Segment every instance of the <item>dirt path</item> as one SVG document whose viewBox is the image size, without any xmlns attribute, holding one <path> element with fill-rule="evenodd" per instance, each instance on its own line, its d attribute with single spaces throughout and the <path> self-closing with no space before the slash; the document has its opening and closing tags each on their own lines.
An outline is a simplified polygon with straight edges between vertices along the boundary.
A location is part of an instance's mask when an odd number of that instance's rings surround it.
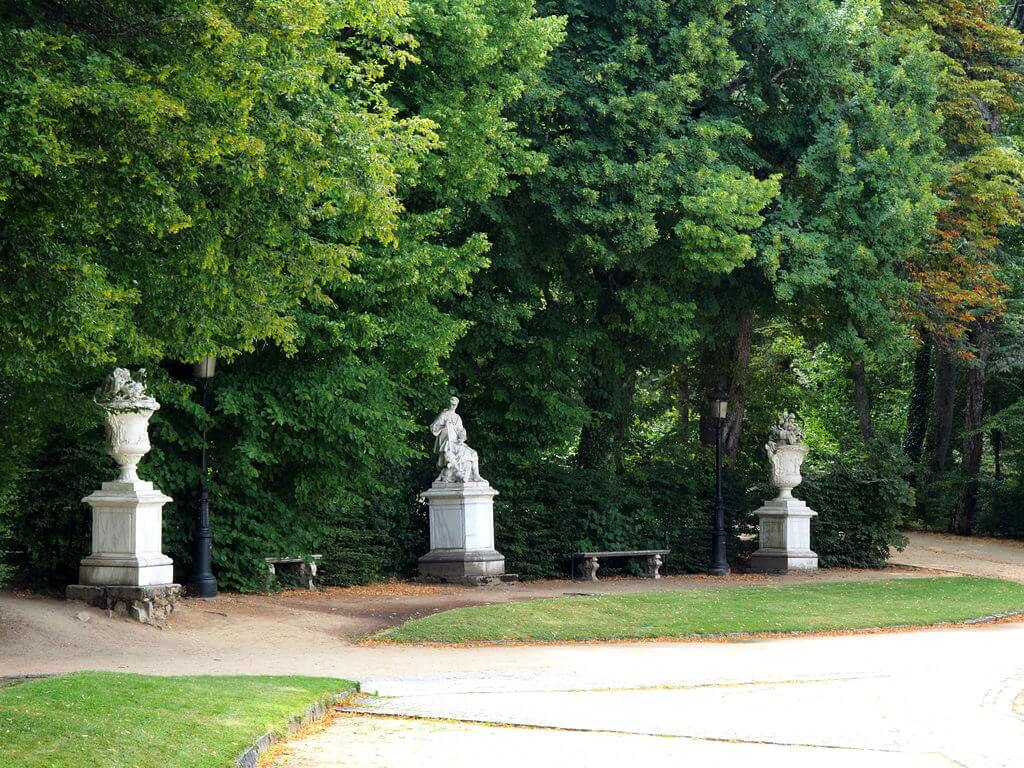
<svg viewBox="0 0 1024 768">
<path fill-rule="evenodd" d="M 396 664 L 417 663 L 429 667 L 445 657 L 438 649 L 394 648 L 359 648 L 353 642 L 367 633 L 417 617 L 457 607 L 584 593 L 613 593 L 886 578 L 920 576 L 920 571 L 893 568 L 876 571 L 832 570 L 782 576 L 734 575 L 724 579 L 702 576 L 677 576 L 656 581 L 632 578 L 612 579 L 597 582 L 543 581 L 486 588 L 390 583 L 312 593 L 299 591 L 268 595 L 226 594 L 212 601 L 187 600 L 162 629 L 108 617 L 103 611 L 49 597 L 0 593 L 0 676 L 94 669 L 170 674 L 222 673 L 226 674 L 289 673 L 353 676 L 356 668 L 379 674 Z"/>
<path fill-rule="evenodd" d="M 892 552 L 891 562 L 896 565 L 926 568 L 953 573 L 999 578 L 1024 583 L 1024 542 L 982 537 L 963 537 L 927 532 L 909 532 L 909 544 L 903 552 Z"/>
</svg>

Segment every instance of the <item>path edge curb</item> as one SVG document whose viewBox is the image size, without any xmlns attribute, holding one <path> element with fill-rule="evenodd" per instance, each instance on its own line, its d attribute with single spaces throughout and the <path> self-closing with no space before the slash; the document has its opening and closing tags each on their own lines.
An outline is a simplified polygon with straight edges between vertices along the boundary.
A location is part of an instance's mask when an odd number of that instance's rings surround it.
<svg viewBox="0 0 1024 768">
<path fill-rule="evenodd" d="M 341 704 L 360 690 L 358 682 L 355 686 L 343 690 L 337 693 L 326 695 L 305 710 L 304 714 L 289 719 L 286 732 L 268 731 L 257 739 L 233 761 L 236 768 L 255 768 L 260 756 L 286 735 L 294 733 L 307 724 L 321 719 L 334 707 Z"/>
</svg>

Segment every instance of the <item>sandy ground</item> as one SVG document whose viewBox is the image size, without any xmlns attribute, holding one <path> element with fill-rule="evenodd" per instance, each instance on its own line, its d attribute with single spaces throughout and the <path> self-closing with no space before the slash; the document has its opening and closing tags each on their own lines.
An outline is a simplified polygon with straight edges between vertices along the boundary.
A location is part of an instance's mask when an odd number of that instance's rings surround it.
<svg viewBox="0 0 1024 768">
<path fill-rule="evenodd" d="M 478 588 L 393 582 L 352 588 L 333 588 L 318 592 L 293 591 L 270 595 L 225 594 L 211 601 L 188 600 L 163 628 L 145 626 L 55 598 L 28 594 L 0 593 L 0 677 L 88 669 L 126 670 L 153 673 L 296 673 L 353 675 L 353 669 L 378 672 L 394 659 L 429 664 L 437 649 L 394 647 L 360 648 L 354 642 L 368 633 L 412 618 L 457 607 L 566 595 L 706 588 L 740 585 L 779 584 L 921 576 L 915 566 L 941 572 L 970 573 L 1024 581 L 1024 544 L 991 539 L 963 539 L 934 534 L 910 533 L 907 550 L 893 555 L 894 567 L 874 571 L 830 569 L 814 573 L 773 576 L 733 574 L 725 579 L 699 575 L 669 577 L 664 579 L 614 578 L 597 582 L 543 581 Z"/>
<path fill-rule="evenodd" d="M 1024 542 L 1011 540 L 980 537 L 968 538 L 936 533 L 912 532 L 908 534 L 909 546 L 902 552 L 892 552 L 891 563 L 957 573 L 1005 579 L 1024 583 Z"/>
<path fill-rule="evenodd" d="M 723 579 L 701 575 L 677 576 L 660 579 L 618 578 L 595 582 L 541 581 L 482 588 L 393 582 L 352 588 L 332 588 L 320 592 L 292 591 L 269 595 L 226 594 L 209 601 L 187 600 L 162 628 L 144 626 L 77 603 L 29 594 L 0 593 L 0 677 L 88 669 L 105 669 L 164 674 L 209 673 L 294 673 L 351 675 L 354 656 L 373 670 L 392 657 L 415 656 L 428 650 L 409 648 L 360 648 L 353 644 L 368 633 L 417 617 L 458 607 L 567 595 L 709 588 L 744 585 L 783 584 L 921 576 L 920 570 L 895 567 L 874 571 L 835 569 L 779 576 L 733 575 Z"/>
</svg>

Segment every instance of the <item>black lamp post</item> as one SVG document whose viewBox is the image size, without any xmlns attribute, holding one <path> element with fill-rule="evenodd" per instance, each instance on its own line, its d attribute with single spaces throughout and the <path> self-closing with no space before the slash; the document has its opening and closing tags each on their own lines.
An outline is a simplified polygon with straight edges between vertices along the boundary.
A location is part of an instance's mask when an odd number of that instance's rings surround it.
<svg viewBox="0 0 1024 768">
<path fill-rule="evenodd" d="M 722 495 L 722 439 L 723 429 L 727 412 L 727 400 L 724 394 L 716 394 L 711 401 L 712 415 L 716 421 L 716 483 L 711 561 L 709 571 L 710 575 L 723 576 L 728 575 L 730 571 L 726 555 L 726 536 L 724 520 L 724 507 Z"/>
<path fill-rule="evenodd" d="M 207 598 L 217 597 L 218 585 L 211 568 L 211 545 L 212 539 L 209 522 L 208 488 L 206 484 L 207 466 L 207 433 L 204 425 L 202 437 L 202 444 L 199 461 L 200 477 L 196 510 L 194 544 L 193 570 L 188 588 L 189 593 L 192 597 Z M 207 409 L 209 383 L 215 374 L 216 356 L 204 356 L 194 367 L 194 374 L 200 383 L 201 402 L 205 414 Z"/>
</svg>

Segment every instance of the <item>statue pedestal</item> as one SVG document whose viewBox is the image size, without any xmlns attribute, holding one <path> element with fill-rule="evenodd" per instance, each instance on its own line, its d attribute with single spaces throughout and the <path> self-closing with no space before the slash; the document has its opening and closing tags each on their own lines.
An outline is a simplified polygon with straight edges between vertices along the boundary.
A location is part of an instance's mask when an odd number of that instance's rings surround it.
<svg viewBox="0 0 1024 768">
<path fill-rule="evenodd" d="M 430 551 L 418 560 L 420 578 L 458 583 L 483 584 L 515 579 L 505 574 L 505 558 L 494 548 L 493 499 L 499 493 L 486 482 L 446 483 L 435 481 L 430 489 L 423 494 L 429 505 Z"/>
<path fill-rule="evenodd" d="M 791 496 L 781 496 L 766 503 L 754 513 L 759 516 L 759 549 L 751 556 L 751 568 L 758 573 L 785 572 L 789 570 L 813 570 L 818 568 L 818 556 L 810 548 L 810 519 L 818 514 L 803 501 Z"/>
<path fill-rule="evenodd" d="M 102 586 L 139 586 L 168 585 L 173 582 L 173 561 L 161 552 L 162 534 L 162 506 L 172 499 L 153 487 L 151 482 L 135 480 L 104 482 L 99 490 L 82 500 L 92 507 L 92 541 L 91 554 L 80 561 L 79 584 Z"/>
<path fill-rule="evenodd" d="M 92 507 L 92 539 L 91 554 L 80 561 L 79 584 L 68 586 L 66 595 L 69 600 L 80 600 L 111 610 L 121 608 L 131 616 L 143 622 L 158 621 L 172 611 L 182 588 L 173 582 L 173 561 L 161 552 L 162 532 L 162 506 L 172 500 L 148 482 L 139 480 L 104 482 L 99 490 L 82 500 Z"/>
</svg>

